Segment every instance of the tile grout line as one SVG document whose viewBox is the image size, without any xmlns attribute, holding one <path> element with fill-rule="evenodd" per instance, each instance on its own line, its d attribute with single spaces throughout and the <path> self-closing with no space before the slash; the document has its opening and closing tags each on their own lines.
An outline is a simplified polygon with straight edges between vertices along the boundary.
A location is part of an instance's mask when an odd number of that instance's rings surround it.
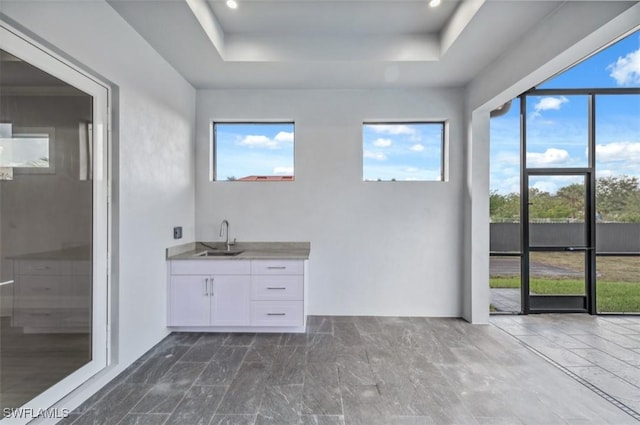
<svg viewBox="0 0 640 425">
<path fill-rule="evenodd" d="M 569 351 L 583 358 L 588 361 L 590 361 L 580 354 L 575 352 L 574 350 L 585 350 L 592 349 L 609 356 L 616 360 L 629 366 L 635 369 L 639 369 L 638 366 L 631 364 L 624 360 L 618 358 L 598 348 L 587 348 L 589 349 L 581 348 L 573 349 L 566 349 Z M 631 382 L 624 377 L 618 374 L 607 368 L 600 367 L 604 370 L 628 384 L 639 389 L 640 391 L 640 385 L 635 383 Z"/>
<path fill-rule="evenodd" d="M 638 421 L 640 421 L 640 414 L 628 406 L 607 393 L 601 389 L 560 364 L 547 356 L 541 352 L 500 328 L 504 332 L 513 338 L 526 348 L 537 355 L 550 364 L 560 370 L 568 376 L 584 386 L 610 403 Z"/>
</svg>

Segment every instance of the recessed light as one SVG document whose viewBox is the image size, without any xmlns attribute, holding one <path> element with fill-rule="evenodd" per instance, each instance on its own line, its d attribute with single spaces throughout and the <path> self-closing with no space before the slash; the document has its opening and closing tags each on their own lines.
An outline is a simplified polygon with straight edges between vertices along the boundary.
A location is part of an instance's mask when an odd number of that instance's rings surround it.
<svg viewBox="0 0 640 425">
<path fill-rule="evenodd" d="M 228 7 L 231 9 L 236 9 L 238 8 L 238 4 L 236 0 L 227 0 L 226 3 L 227 7 Z M 434 1 L 436 0 L 431 0 Z"/>
<path fill-rule="evenodd" d="M 429 6 L 433 8 L 439 6 L 441 4 L 441 0 L 430 0 L 429 5 Z M 231 1 L 233 0 L 229 0 Z"/>
</svg>

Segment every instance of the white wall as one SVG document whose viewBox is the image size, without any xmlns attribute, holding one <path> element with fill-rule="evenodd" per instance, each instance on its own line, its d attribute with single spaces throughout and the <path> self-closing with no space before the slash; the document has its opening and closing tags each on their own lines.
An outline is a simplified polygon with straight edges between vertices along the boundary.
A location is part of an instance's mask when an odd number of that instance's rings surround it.
<svg viewBox="0 0 640 425">
<path fill-rule="evenodd" d="M 459 316 L 462 273 L 461 265 L 463 229 L 462 207 L 463 169 L 463 100 L 461 89 L 435 90 L 371 90 L 355 91 L 309 90 L 253 91 L 233 90 L 199 90 L 197 97 L 196 182 L 196 238 L 200 240 L 216 240 L 221 219 L 230 219 L 232 236 L 241 241 L 311 241 L 309 314 L 338 315 L 392 315 Z M 362 122 L 366 120 L 449 120 L 449 182 L 362 182 Z M 208 182 L 210 122 L 217 120 L 283 120 L 295 122 L 295 182 Z"/>
<path fill-rule="evenodd" d="M 171 67 L 104 1 L 57 2 L 1 1 L 0 10 L 8 19 L 88 70 L 95 70 L 100 76 L 113 84 L 117 102 L 113 106 L 116 156 L 114 160 L 115 182 L 114 215 L 116 242 L 113 260 L 118 272 L 114 285 L 117 309 L 113 322 L 117 326 L 118 338 L 114 347 L 121 367 L 126 366 L 166 335 L 165 290 L 166 281 L 165 248 L 176 243 L 172 238 L 172 226 L 183 225 L 186 242 L 194 239 L 194 213 L 193 142 L 195 119 L 195 90 Z"/>
</svg>

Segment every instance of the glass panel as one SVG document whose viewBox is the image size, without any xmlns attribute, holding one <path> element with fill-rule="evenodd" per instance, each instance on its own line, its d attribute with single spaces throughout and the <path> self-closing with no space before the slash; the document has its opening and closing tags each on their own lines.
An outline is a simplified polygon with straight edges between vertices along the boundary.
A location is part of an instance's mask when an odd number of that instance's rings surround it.
<svg viewBox="0 0 640 425">
<path fill-rule="evenodd" d="M 640 118 L 640 95 L 609 95 L 596 97 L 596 170 L 597 174 L 596 193 L 597 218 L 599 222 L 611 222 L 640 223 Z M 613 250 L 609 252 L 623 252 Z"/>
<path fill-rule="evenodd" d="M 530 295 L 585 295 L 585 252 L 530 252 Z"/>
<path fill-rule="evenodd" d="M 596 208 L 597 212 L 596 235 L 596 253 L 613 253 L 636 254 L 640 253 L 640 119 L 640 95 L 598 95 L 596 99 L 596 168 L 598 177 L 596 181 Z M 596 273 L 597 308 L 599 312 L 640 312 L 640 256 L 597 256 Z"/>
<path fill-rule="evenodd" d="M 214 146 L 215 170 L 214 179 L 224 181 L 294 181 L 294 123 L 214 123 Z"/>
<path fill-rule="evenodd" d="M 0 178 L 0 406 L 5 414 L 7 409 L 19 407 L 86 364 L 91 360 L 92 274 L 92 180 L 81 177 L 80 145 L 86 145 L 87 135 L 79 131 L 92 121 L 92 97 L 5 52 L 0 51 L 0 165 L 6 178 Z"/>
<path fill-rule="evenodd" d="M 521 260 L 519 256 L 490 256 L 490 286 L 491 297 L 490 312 L 509 312 L 513 313 L 521 311 Z"/>
<path fill-rule="evenodd" d="M 636 66 L 640 48 L 639 42 L 640 32 L 635 32 L 587 59 L 538 86 L 538 88 L 604 88 L 627 87 L 640 87 L 640 80 Z"/>
<path fill-rule="evenodd" d="M 520 219 L 520 99 L 516 98 L 512 102 L 510 110 L 504 115 L 490 119 L 490 215 L 492 226 L 492 244 L 491 251 L 516 251 L 520 250 L 519 231 L 517 231 L 517 239 L 506 244 L 499 240 L 494 241 L 494 224 L 503 223 L 519 223 Z"/>
<path fill-rule="evenodd" d="M 585 206 L 586 196 L 584 175 L 572 176 L 529 176 L 529 246 L 586 247 Z"/>
<path fill-rule="evenodd" d="M 640 313 L 640 257 L 622 257 L 598 256 L 596 261 L 597 279 L 596 289 L 597 297 L 597 308 L 598 312 L 628 313 Z"/>
<path fill-rule="evenodd" d="M 527 116 L 526 120 L 527 128 L 527 140 L 526 167 L 531 168 L 553 168 L 588 167 L 588 96 L 559 96 L 526 96 Z"/>
<path fill-rule="evenodd" d="M 439 123 L 364 123 L 363 128 L 363 181 L 444 181 L 443 165 L 444 123 Z"/>
</svg>

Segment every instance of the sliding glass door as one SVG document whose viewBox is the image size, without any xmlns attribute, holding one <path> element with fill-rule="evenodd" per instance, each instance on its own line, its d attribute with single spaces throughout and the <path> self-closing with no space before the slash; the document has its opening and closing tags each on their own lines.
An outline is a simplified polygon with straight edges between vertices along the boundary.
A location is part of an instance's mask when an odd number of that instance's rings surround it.
<svg viewBox="0 0 640 425">
<path fill-rule="evenodd" d="M 4 416 L 22 406 L 45 409 L 106 365 L 107 250 L 106 161 L 105 143 L 106 89 L 7 30 L 2 28 L 0 56 L 0 407 Z"/>
</svg>

